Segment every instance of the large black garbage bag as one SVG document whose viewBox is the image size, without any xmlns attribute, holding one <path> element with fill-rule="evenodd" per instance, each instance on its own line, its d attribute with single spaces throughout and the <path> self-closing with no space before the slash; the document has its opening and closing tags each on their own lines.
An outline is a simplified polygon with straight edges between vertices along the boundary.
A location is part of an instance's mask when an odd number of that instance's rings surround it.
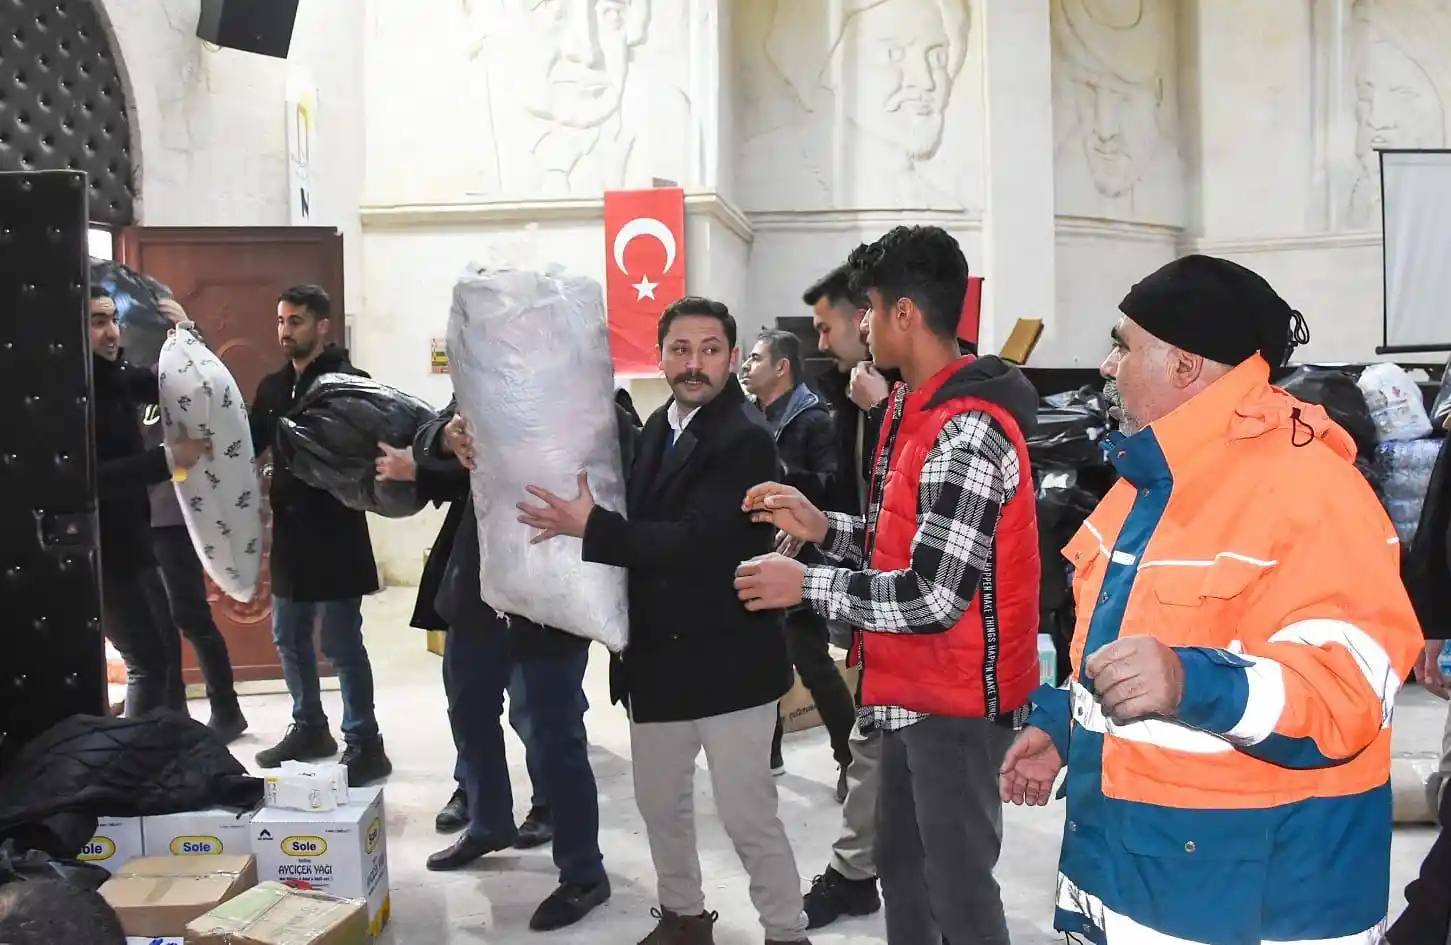
<svg viewBox="0 0 1451 945">
<path fill-rule="evenodd" d="M 29 742 L 11 760 L 0 777 L 0 842 L 13 839 L 18 851 L 41 850 L 56 858 L 75 858 L 95 832 L 97 818 L 150 816 L 221 807 L 246 811 L 262 801 L 263 781 L 250 775 L 209 727 L 180 713 L 160 709 L 140 718 L 107 718 L 79 715 L 63 720 Z"/>
<path fill-rule="evenodd" d="M 435 409 L 422 400 L 369 378 L 334 372 L 320 376 L 295 407 L 280 422 L 275 447 L 280 458 L 300 481 L 329 493 L 350 508 L 395 518 L 412 516 L 425 506 L 413 483 L 378 482 L 375 465 L 380 441 L 396 448 L 410 448 L 418 428 L 436 415 Z"/>
<path fill-rule="evenodd" d="M 107 869 L 96 864 L 75 860 L 53 858 L 42 850 L 17 851 L 14 840 L 6 840 L 0 847 L 0 887 L 12 882 L 58 880 L 78 888 L 94 891 L 110 879 L 111 875 Z"/>
<path fill-rule="evenodd" d="M 114 301 L 121 334 L 121 343 L 126 359 L 132 363 L 151 368 L 156 367 L 161 347 L 173 325 L 158 307 L 159 300 L 173 297 L 171 290 L 160 282 L 116 262 L 92 257 L 90 264 L 91 284 L 102 287 Z"/>
<path fill-rule="evenodd" d="M 1352 437 L 1357 449 L 1356 465 L 1379 495 L 1382 485 L 1381 472 L 1376 460 L 1376 448 L 1379 436 L 1364 394 L 1351 374 L 1338 369 L 1307 366 L 1296 370 L 1281 381 L 1279 386 L 1300 400 L 1324 407 L 1329 417 Z"/>
<path fill-rule="evenodd" d="M 1101 392 L 1086 386 L 1078 390 L 1049 396 L 1040 400 L 1036 430 L 1025 439 L 1033 468 L 1065 470 L 1104 465 L 1106 461 L 1099 443 L 1111 424 Z"/>
</svg>

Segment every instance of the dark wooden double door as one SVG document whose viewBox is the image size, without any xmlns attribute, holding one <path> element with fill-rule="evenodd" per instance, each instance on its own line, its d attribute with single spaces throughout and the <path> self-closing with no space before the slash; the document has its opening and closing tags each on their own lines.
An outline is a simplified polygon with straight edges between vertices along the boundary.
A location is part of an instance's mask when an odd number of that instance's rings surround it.
<svg viewBox="0 0 1451 945">
<path fill-rule="evenodd" d="M 260 379 L 283 363 L 276 337 L 276 300 L 282 290 L 296 283 L 317 283 L 334 299 L 333 339 L 341 342 L 345 330 L 342 238 L 335 229 L 304 227 L 256 228 L 137 228 L 122 229 L 117 238 L 117 259 L 123 263 L 168 285 L 225 363 L 250 401 Z M 260 591 L 246 604 L 230 599 L 208 580 L 208 596 L 216 622 L 227 642 L 238 681 L 280 678 L 282 669 L 271 637 L 271 598 L 265 545 L 263 575 Z M 188 684 L 202 680 L 190 645 L 184 648 L 184 672 Z M 264 508 L 266 543 L 270 545 L 270 509 Z"/>
</svg>

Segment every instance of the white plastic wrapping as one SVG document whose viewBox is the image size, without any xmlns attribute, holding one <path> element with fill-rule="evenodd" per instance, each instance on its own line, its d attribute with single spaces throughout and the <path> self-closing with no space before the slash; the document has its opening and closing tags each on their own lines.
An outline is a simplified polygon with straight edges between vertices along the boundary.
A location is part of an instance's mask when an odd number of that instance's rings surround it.
<svg viewBox="0 0 1451 945">
<path fill-rule="evenodd" d="M 1424 398 L 1418 386 L 1405 369 L 1393 363 L 1378 363 L 1365 368 L 1360 377 L 1358 383 L 1382 441 L 1419 439 L 1432 433 L 1432 424 L 1425 408 Z"/>
<path fill-rule="evenodd" d="M 629 636 L 625 570 L 581 561 L 581 540 L 564 536 L 531 546 L 534 530 L 518 521 L 517 503 L 529 499 L 524 487 L 535 484 L 572 499 L 577 493 L 577 474 L 585 469 L 597 504 L 620 512 L 626 507 L 603 294 L 598 282 L 551 267 L 543 272 L 472 264 L 456 284 L 448 331 L 448 357 L 459 410 L 473 432 L 477 461 L 471 482 L 479 532 L 482 600 L 494 608 L 622 650 Z"/>
</svg>

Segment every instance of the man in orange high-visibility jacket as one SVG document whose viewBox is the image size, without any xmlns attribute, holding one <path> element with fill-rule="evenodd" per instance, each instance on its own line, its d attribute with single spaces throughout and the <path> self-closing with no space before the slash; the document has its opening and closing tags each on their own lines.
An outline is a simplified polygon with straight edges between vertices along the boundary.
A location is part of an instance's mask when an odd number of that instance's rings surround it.
<svg viewBox="0 0 1451 945">
<path fill-rule="evenodd" d="M 1108 455 L 1123 477 L 1064 551 L 1076 569 L 1077 624 L 1072 654 L 1074 672 L 1065 689 L 1039 689 L 1028 725 L 1004 761 L 1001 788 L 1006 801 L 1046 804 L 1065 761 L 1068 810 L 1057 887 L 1055 926 L 1102 945 L 1130 943 L 1376 943 L 1383 934 L 1388 905 L 1391 827 L 1390 724 L 1394 696 L 1420 650 L 1421 634 L 1399 577 L 1396 533 L 1353 462 L 1353 441 L 1317 407 L 1302 403 L 1269 384 L 1269 371 L 1309 338 L 1302 319 L 1258 275 L 1225 260 L 1190 255 L 1140 281 L 1126 297 L 1103 371 L 1122 431 L 1107 438 Z"/>
</svg>

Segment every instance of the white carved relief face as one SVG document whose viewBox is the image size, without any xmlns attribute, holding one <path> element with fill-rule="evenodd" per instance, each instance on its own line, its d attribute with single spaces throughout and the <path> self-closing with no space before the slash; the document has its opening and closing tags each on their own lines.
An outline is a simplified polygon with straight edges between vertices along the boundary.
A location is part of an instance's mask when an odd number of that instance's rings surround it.
<svg viewBox="0 0 1451 945">
<path fill-rule="evenodd" d="M 1440 148 L 1445 144 L 1445 112 L 1434 86 L 1420 66 L 1392 43 L 1373 38 L 1361 45 L 1356 78 L 1357 155 L 1368 168 L 1377 165 L 1377 148 Z"/>
<path fill-rule="evenodd" d="M 1161 96 L 1159 81 L 1134 85 L 1108 72 L 1074 74 L 1071 85 L 1087 164 L 1095 188 L 1106 197 L 1119 197 L 1131 191 L 1138 183 L 1152 159 L 1159 140 Z"/>
<path fill-rule="evenodd" d="M 505 0 L 503 28 L 496 30 L 495 51 L 508 50 L 495 74 L 505 80 L 526 111 L 538 118 L 576 128 L 596 127 L 612 117 L 620 106 L 629 67 L 631 18 L 641 12 L 632 8 L 647 7 L 651 0 Z"/>
<path fill-rule="evenodd" d="M 937 0 L 891 0 L 852 16 L 846 24 L 837 55 L 845 65 L 840 93 L 847 117 L 868 134 L 901 149 L 914 161 L 932 158 L 941 143 L 944 115 L 951 94 L 950 39 Z"/>
</svg>

